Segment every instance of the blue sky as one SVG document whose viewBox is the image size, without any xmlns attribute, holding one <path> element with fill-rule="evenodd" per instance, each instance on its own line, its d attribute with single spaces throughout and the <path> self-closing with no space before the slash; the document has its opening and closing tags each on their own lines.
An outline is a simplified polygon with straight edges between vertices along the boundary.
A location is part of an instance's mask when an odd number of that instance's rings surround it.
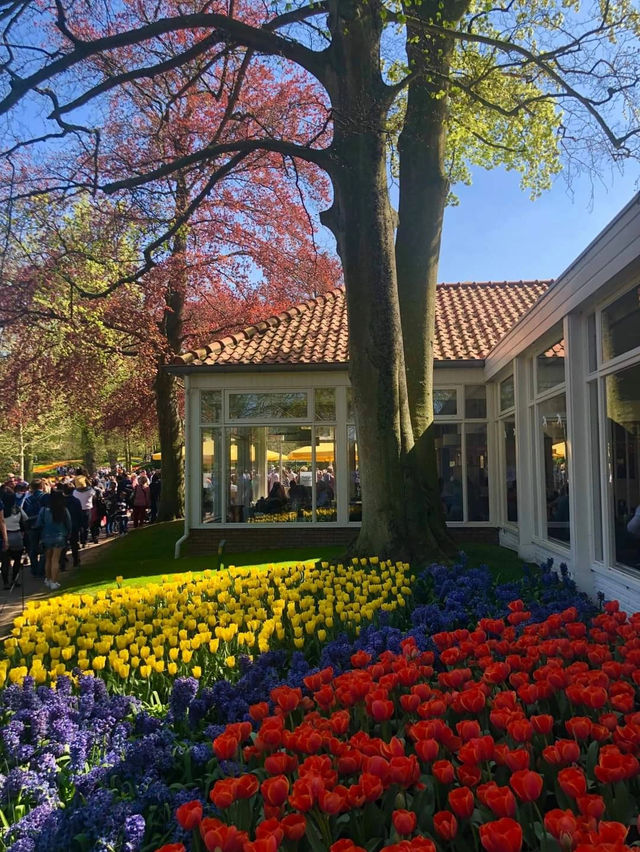
<svg viewBox="0 0 640 852">
<path fill-rule="evenodd" d="M 530 201 L 527 193 L 519 189 L 519 174 L 502 170 L 486 171 L 476 170 L 472 187 L 455 187 L 461 205 L 447 209 L 445 216 L 439 275 L 440 282 L 555 278 L 560 274 L 633 196 L 639 187 L 640 167 L 625 169 L 625 175 L 606 173 L 593 184 L 586 176 L 574 180 L 570 188 L 561 174 L 552 189 L 536 201 Z"/>
</svg>

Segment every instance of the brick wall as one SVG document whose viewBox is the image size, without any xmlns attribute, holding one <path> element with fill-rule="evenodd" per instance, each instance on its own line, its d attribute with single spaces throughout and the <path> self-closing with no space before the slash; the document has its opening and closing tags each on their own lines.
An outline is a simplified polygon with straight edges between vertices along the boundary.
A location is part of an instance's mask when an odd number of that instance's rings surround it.
<svg viewBox="0 0 640 852">
<path fill-rule="evenodd" d="M 225 551 L 230 553 L 243 551 L 290 547 L 327 546 L 346 546 L 357 536 L 357 529 L 332 526 L 294 524 L 289 527 L 265 528 L 259 525 L 228 528 L 192 529 L 185 548 L 191 555 L 216 553 L 221 540 L 226 540 Z M 472 541 L 498 544 L 498 528 L 469 528 L 451 529 L 454 540 L 461 543 Z"/>
</svg>

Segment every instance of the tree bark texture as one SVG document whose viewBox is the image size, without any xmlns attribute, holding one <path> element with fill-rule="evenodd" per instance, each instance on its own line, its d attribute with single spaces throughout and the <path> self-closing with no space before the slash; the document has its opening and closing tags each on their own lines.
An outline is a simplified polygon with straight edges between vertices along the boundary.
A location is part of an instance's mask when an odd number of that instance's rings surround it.
<svg viewBox="0 0 640 852">
<path fill-rule="evenodd" d="M 170 520 L 184 516 L 184 471 L 182 454 L 184 441 L 183 426 L 179 411 L 177 379 L 163 368 L 181 351 L 183 318 L 186 288 L 186 260 L 187 238 L 185 229 L 180 229 L 174 238 L 172 249 L 173 258 L 178 261 L 174 266 L 174 273 L 167 285 L 165 298 L 166 306 L 160 328 L 165 345 L 163 352 L 159 355 L 154 387 L 162 463 L 162 485 L 158 513 L 158 520 Z M 178 174 L 176 194 L 176 215 L 186 208 L 188 202 L 186 185 L 183 177 Z"/>
</svg>

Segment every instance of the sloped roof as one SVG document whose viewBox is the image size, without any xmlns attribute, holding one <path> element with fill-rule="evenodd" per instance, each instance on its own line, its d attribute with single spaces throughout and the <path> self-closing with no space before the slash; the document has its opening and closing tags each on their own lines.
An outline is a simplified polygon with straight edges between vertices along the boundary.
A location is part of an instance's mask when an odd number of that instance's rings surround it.
<svg viewBox="0 0 640 852">
<path fill-rule="evenodd" d="M 349 360 L 347 314 L 344 288 L 336 288 L 236 333 L 214 340 L 204 347 L 183 353 L 174 359 L 173 366 L 194 367 L 205 366 L 256 365 L 346 364 Z M 437 285 L 435 361 L 447 362 L 483 359 L 548 288 L 551 281 L 466 282 Z"/>
</svg>

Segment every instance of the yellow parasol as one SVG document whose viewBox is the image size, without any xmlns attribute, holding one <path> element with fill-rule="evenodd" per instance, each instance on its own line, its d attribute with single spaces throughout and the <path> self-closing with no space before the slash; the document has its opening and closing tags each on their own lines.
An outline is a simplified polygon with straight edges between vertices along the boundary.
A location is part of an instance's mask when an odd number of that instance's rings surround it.
<svg viewBox="0 0 640 852">
<path fill-rule="evenodd" d="M 333 442 L 321 442 L 315 448 L 315 454 L 316 462 L 333 462 L 335 459 L 335 451 Z M 288 454 L 289 461 L 311 461 L 312 457 L 312 446 L 304 446 L 295 449 Z"/>
</svg>

